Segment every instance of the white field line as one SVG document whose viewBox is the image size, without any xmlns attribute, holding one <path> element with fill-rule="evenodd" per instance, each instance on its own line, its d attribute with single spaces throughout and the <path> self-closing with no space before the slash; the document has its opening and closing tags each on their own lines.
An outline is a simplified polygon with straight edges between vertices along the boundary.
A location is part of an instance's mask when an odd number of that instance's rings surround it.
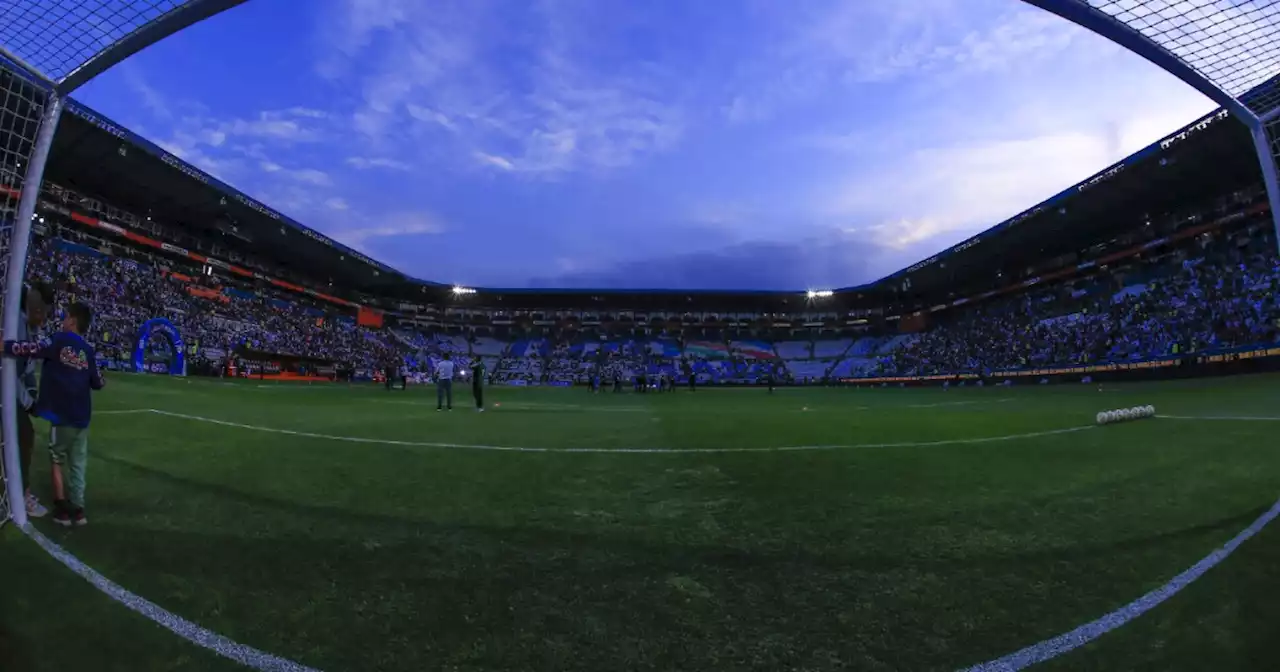
<svg viewBox="0 0 1280 672">
<path fill-rule="evenodd" d="M 174 614 L 111 581 L 84 563 L 28 524 L 21 530 L 55 559 L 89 582 L 110 598 L 191 643 L 260 672 L 319 672 L 313 668 L 256 649 L 236 642 Z"/>
<path fill-rule="evenodd" d="M 1155 607 L 1185 588 L 1213 567 L 1227 558 L 1243 543 L 1254 536 L 1280 514 L 1280 501 L 1277 501 L 1270 509 L 1228 542 L 1164 585 L 1118 609 L 1071 631 L 1043 641 L 997 659 L 968 668 L 966 672 L 1012 672 L 1058 657 L 1090 642 L 1105 634 L 1121 627 Z"/>
<path fill-rule="evenodd" d="M 1036 438 L 1084 431 L 1094 429 L 1096 425 L 1089 425 L 1000 436 L 915 442 L 812 445 L 771 447 L 668 449 L 654 448 L 555 448 L 412 441 L 345 436 L 267 427 L 154 409 L 148 409 L 151 413 L 181 419 L 255 431 L 334 441 L 369 444 L 473 450 L 544 453 L 661 454 L 679 455 L 684 454 L 774 452 L 808 451 L 871 448 L 905 448 L 979 444 Z"/>
<path fill-rule="evenodd" d="M 518 402 L 500 402 L 489 404 L 495 408 L 499 407 L 505 410 L 535 410 L 558 411 L 611 412 L 622 412 L 639 413 L 652 411 L 649 407 L 629 406 L 589 406 L 573 404 L 549 404 Z M 425 397 L 418 401 L 383 399 L 366 399 L 368 403 L 383 405 L 399 405 L 417 407 L 423 410 L 434 410 L 436 402 L 431 398 Z"/>
<path fill-rule="evenodd" d="M 970 400 L 906 405 L 900 408 L 931 408 L 953 406 L 961 406 L 985 404 L 996 404 L 1009 402 L 1015 400 L 1012 398 L 1003 398 L 994 400 Z M 893 408 L 892 406 L 888 406 L 883 408 Z"/>
<path fill-rule="evenodd" d="M 109 410 L 93 411 L 93 414 L 98 415 L 118 415 L 129 414 L 148 413 L 152 412 L 152 409 L 128 409 L 124 410 Z"/>
<path fill-rule="evenodd" d="M 1273 422 L 1280 421 L 1280 417 L 1272 416 L 1200 416 L 1178 415 L 1161 415 L 1154 416 L 1159 419 L 1180 420 L 1228 421 L 1252 421 Z"/>
</svg>

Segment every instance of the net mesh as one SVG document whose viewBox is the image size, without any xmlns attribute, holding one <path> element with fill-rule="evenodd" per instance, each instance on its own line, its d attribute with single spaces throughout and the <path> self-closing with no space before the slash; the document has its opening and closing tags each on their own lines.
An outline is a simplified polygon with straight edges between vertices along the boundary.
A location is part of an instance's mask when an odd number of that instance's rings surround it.
<svg viewBox="0 0 1280 672">
<path fill-rule="evenodd" d="M 17 211 L 25 173 L 43 113 L 47 96 L 43 89 L 0 66 L 0 279 L 5 278 L 11 260 L 10 240 Z M 8 498 L 0 495 L 0 524 L 9 519 Z M 0 494 L 4 493 L 5 479 L 18 475 L 5 473 L 4 461 L 0 459 Z M 3 314 L 5 297 L 0 291 L 0 314 Z M 11 417 L 6 413 L 6 422 Z"/>
<path fill-rule="evenodd" d="M 0 45 L 50 80 L 59 81 L 104 50 L 140 29 L 197 0 L 0 0 Z"/>
<path fill-rule="evenodd" d="M 1280 74 L 1280 0 L 1084 0 L 1087 4 L 1135 30 L 1177 57 L 1205 78 L 1232 96 L 1243 101 L 1260 116 L 1280 106 L 1280 95 L 1271 87 L 1261 87 Z M 1259 87 L 1272 89 L 1255 96 Z"/>
</svg>

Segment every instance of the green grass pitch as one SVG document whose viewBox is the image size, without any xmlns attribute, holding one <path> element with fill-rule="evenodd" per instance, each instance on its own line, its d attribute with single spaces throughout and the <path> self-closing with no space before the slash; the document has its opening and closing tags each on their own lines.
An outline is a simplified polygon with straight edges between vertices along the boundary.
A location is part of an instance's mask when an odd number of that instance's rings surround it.
<svg viewBox="0 0 1280 672">
<path fill-rule="evenodd" d="M 769 670 L 953 670 L 997 657 L 1097 618 L 1164 584 L 1237 534 L 1277 500 L 1278 422 L 1151 419 L 1094 428 L 1097 411 L 1152 403 L 1162 415 L 1280 416 L 1280 378 L 1261 377 L 1157 384 L 941 389 L 682 390 L 674 394 L 590 394 L 583 390 L 490 388 L 491 412 L 475 414 L 462 386 L 453 413 L 436 413 L 431 388 L 389 393 L 375 386 L 305 386 L 113 376 L 96 410 L 156 409 L 243 425 L 227 425 L 155 413 L 99 414 L 91 429 L 88 528 L 63 532 L 43 520 L 37 527 L 105 576 L 183 617 L 242 643 L 325 670 Z M 239 668 L 172 635 L 108 599 L 9 526 L 0 536 L 0 670 L 230 670 Z M 1125 669 L 1200 670 L 1273 669 L 1280 612 L 1280 532 L 1269 527 L 1185 591 L 1121 629 L 1042 667 L 1049 670 Z M 553 449 L 557 452 L 519 452 L 426 444 Z M 38 452 L 36 483 L 46 483 L 47 468 Z M 1034 435 L 989 443 L 956 440 Z"/>
</svg>

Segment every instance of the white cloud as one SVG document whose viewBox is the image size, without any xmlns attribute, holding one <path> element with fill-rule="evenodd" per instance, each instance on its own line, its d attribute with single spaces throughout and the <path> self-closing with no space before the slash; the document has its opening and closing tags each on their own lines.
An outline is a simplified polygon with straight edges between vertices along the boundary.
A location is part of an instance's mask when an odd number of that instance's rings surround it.
<svg viewBox="0 0 1280 672">
<path fill-rule="evenodd" d="M 307 127 L 297 119 L 284 117 L 277 113 L 263 112 L 255 119 L 238 119 L 227 122 L 218 126 L 218 131 L 228 135 L 292 142 L 312 142 L 320 139 L 320 133 Z"/>
<path fill-rule="evenodd" d="M 456 124 L 446 115 L 438 111 L 410 103 L 405 105 L 405 107 L 410 116 L 417 120 L 436 124 L 451 132 L 457 132 L 458 128 Z"/>
<path fill-rule="evenodd" d="M 332 210 L 339 211 L 345 211 L 349 209 L 349 206 L 345 200 L 336 196 L 325 201 L 325 206 Z"/>
<path fill-rule="evenodd" d="M 409 0 L 345 0 L 346 11 L 336 15 L 347 31 L 331 31 L 334 49 L 322 67 L 322 72 L 369 72 L 358 83 L 363 102 L 351 116 L 352 125 L 375 146 L 391 146 L 410 141 L 457 158 L 476 158 L 475 147 L 502 148 L 484 153 L 506 161 L 485 163 L 526 174 L 551 175 L 573 171 L 617 169 L 675 145 L 685 122 L 682 110 L 659 97 L 660 83 L 676 79 L 647 64 L 613 64 L 600 68 L 576 52 L 594 46 L 598 36 L 576 23 L 575 11 L 591 11 L 588 5 L 571 11 L 559 3 L 546 2 L 511 10 L 517 17 L 481 3 L 425 4 Z M 444 129 L 457 138 L 441 147 L 437 138 L 422 134 L 427 129 Z M 361 69 L 333 66 L 334 59 L 365 64 Z M 518 44 L 530 54 L 512 57 L 513 44 Z M 382 13 L 376 21 L 367 16 L 374 10 Z"/>
<path fill-rule="evenodd" d="M 355 249 L 367 252 L 369 244 L 374 240 L 409 236 L 439 234 L 445 230 L 445 226 L 433 216 L 424 213 L 404 212 L 383 216 L 373 223 L 357 228 L 333 231 L 329 234 L 337 240 Z"/>
<path fill-rule="evenodd" d="M 331 177 L 323 171 L 308 168 L 300 169 L 290 169 L 271 161 L 264 161 L 257 165 L 261 171 L 265 173 L 301 183 L 317 186 L 327 186 L 333 183 Z"/>
<path fill-rule="evenodd" d="M 948 79 L 1027 68 L 1056 61 L 1084 31 L 1050 14 L 1003 0 L 913 0 L 909 2 L 829 2 L 765 5 L 763 11 L 779 33 L 776 41 L 770 41 L 737 68 L 730 80 L 731 92 L 720 110 L 729 123 L 764 121 L 786 109 L 854 91 L 871 98 L 897 92 L 885 86 L 915 83 L 926 89 Z M 1115 46 L 1094 43 L 1092 47 L 1115 52 Z"/>
<path fill-rule="evenodd" d="M 1182 104 L 1155 111 L 1118 109 L 1099 120 L 1091 119 L 1087 110 L 1071 110 L 1081 117 L 1073 121 L 1064 114 L 1042 129 L 1025 127 L 1038 125 L 994 116 L 969 135 L 903 151 L 898 161 L 858 167 L 818 199 L 828 207 L 824 215 L 848 222 L 845 227 L 868 235 L 887 248 L 904 249 L 929 240 L 937 250 L 1003 221 L 1072 186 L 1209 110 L 1210 104 L 1193 96 Z M 849 145 L 838 144 L 840 151 L 849 151 Z"/>
<path fill-rule="evenodd" d="M 315 169 L 297 169 L 293 170 L 285 170 L 281 173 L 296 181 L 316 186 L 327 186 L 332 184 L 332 179 L 326 172 Z"/>
<path fill-rule="evenodd" d="M 161 119 L 170 119 L 173 115 L 166 97 L 149 84 L 141 70 L 125 62 L 120 69 L 127 85 L 140 102 L 154 115 Z"/>
<path fill-rule="evenodd" d="M 327 119 L 330 115 L 326 111 L 303 107 L 293 107 L 285 110 L 285 113 L 296 117 L 301 117 L 315 119 Z"/>
<path fill-rule="evenodd" d="M 505 171 L 512 171 L 517 167 L 510 160 L 504 157 L 477 151 L 472 154 L 476 160 L 485 165 L 498 168 Z"/>
<path fill-rule="evenodd" d="M 411 165 L 407 163 L 393 159 L 382 157 L 360 157 L 354 156 L 346 158 L 345 163 L 350 166 L 357 169 L 362 170 L 374 169 L 378 168 L 399 171 L 408 171 L 412 169 Z"/>
</svg>

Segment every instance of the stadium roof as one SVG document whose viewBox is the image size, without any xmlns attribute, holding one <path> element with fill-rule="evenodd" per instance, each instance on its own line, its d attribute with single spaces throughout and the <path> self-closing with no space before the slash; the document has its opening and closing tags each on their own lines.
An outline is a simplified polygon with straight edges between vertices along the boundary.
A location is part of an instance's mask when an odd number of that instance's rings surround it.
<svg viewBox="0 0 1280 672">
<path fill-rule="evenodd" d="M 214 239 L 235 232 L 226 245 L 250 250 L 306 277 L 325 279 L 360 291 L 387 282 L 411 282 L 407 276 L 304 225 L 241 192 L 80 103 L 70 99 L 62 116 L 44 179 L 96 198 L 138 216 L 148 216 L 166 224 L 180 226 Z"/>
<path fill-rule="evenodd" d="M 1260 179 L 1247 130 L 1221 109 L 1189 125 L 1037 205 L 958 244 L 873 283 L 840 289 L 829 305 L 834 309 L 912 297 L 930 301 L 975 283 L 1065 253 L 1074 252 L 1105 237 L 1107 232 L 1195 205 Z M 269 258 L 304 277 L 330 280 L 337 286 L 398 301 L 421 302 L 449 296 L 449 285 L 414 279 L 292 219 L 184 161 L 84 105 L 69 101 L 55 140 L 46 178 L 140 216 L 148 215 L 214 238 L 236 232 L 227 244 Z M 805 291 L 574 290 L 481 288 L 488 301 L 509 305 L 553 307 L 601 303 L 707 306 L 741 305 L 743 310 L 794 309 Z"/>
</svg>

